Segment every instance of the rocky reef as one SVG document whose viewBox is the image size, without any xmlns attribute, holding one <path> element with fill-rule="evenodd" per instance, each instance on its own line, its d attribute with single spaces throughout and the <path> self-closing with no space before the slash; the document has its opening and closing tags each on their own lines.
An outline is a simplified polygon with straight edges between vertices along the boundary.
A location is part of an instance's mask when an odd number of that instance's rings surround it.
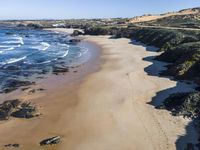
<svg viewBox="0 0 200 150">
<path fill-rule="evenodd" d="M 0 119 L 1 121 L 6 120 L 7 120 L 12 117 L 17 118 L 24 118 L 28 119 L 38 116 L 39 114 L 37 110 L 36 106 L 35 106 L 29 102 L 23 102 L 17 99 L 13 100 L 10 100 L 6 101 L 1 104 L 0 105 Z"/>
</svg>

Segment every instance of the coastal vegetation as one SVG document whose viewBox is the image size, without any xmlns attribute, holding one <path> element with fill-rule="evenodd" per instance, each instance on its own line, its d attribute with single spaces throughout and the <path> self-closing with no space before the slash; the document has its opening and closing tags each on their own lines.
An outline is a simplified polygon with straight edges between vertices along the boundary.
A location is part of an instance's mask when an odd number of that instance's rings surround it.
<svg viewBox="0 0 200 150">
<path fill-rule="evenodd" d="M 185 117 L 194 118 L 199 118 L 200 116 L 200 92 L 195 92 L 191 93 L 179 93 L 173 94 L 166 99 L 164 103 L 164 106 L 167 110 L 172 111 L 172 114 L 177 115 L 181 115 Z"/>
</svg>

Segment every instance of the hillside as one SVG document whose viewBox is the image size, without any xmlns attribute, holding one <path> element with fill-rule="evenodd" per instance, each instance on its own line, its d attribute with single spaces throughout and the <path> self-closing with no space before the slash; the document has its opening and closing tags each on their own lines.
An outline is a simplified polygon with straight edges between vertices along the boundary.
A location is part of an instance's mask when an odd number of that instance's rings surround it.
<svg viewBox="0 0 200 150">
<path fill-rule="evenodd" d="M 146 15 L 135 17 L 129 20 L 129 23 L 134 24 L 146 25 L 153 26 L 163 26 L 180 27 L 185 27 L 196 28 L 200 27 L 200 8 L 192 8 L 190 9 L 186 9 L 176 12 L 171 12 L 163 14 L 155 15 Z"/>
</svg>

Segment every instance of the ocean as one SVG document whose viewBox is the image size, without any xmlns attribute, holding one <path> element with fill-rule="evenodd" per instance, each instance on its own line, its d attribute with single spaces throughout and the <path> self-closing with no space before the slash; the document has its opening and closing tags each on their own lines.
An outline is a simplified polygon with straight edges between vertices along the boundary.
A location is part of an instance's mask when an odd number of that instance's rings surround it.
<svg viewBox="0 0 200 150">
<path fill-rule="evenodd" d="M 77 43 L 71 43 L 68 41 L 72 38 L 68 34 L 42 30 L 27 30 L 5 29 L 0 29 L 0 90 L 5 89 L 11 80 L 22 80 L 24 81 L 29 80 L 34 81 L 43 76 L 47 74 L 52 74 L 53 68 L 58 67 L 67 67 L 80 64 L 87 60 L 89 57 L 89 53 L 88 48 L 83 45 L 85 44 Z"/>
</svg>

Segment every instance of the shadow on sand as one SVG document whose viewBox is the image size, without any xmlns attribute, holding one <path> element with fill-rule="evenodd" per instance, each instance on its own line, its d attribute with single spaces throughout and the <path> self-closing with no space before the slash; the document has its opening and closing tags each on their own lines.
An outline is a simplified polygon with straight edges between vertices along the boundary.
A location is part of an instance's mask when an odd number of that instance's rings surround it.
<svg viewBox="0 0 200 150">
<path fill-rule="evenodd" d="M 155 60 L 153 59 L 156 57 L 155 54 L 158 50 L 159 49 L 152 46 L 146 46 L 146 45 L 139 42 L 133 41 L 131 41 L 130 44 L 132 44 L 145 47 L 147 51 L 154 52 L 155 52 L 154 55 L 144 58 L 142 59 L 144 60 L 152 63 L 152 64 L 144 69 L 144 70 L 148 75 L 153 76 L 164 78 L 174 81 L 173 77 L 165 76 L 160 76 L 160 73 L 165 70 L 168 63 L 163 62 Z M 155 97 L 153 97 L 151 102 L 147 104 L 149 104 L 155 107 L 156 108 L 161 105 L 166 98 L 170 95 L 174 93 L 181 92 L 187 92 L 194 91 L 196 85 L 195 85 L 188 81 L 177 81 L 176 86 L 157 92 Z M 179 150 L 183 150 L 187 147 L 189 146 L 190 148 L 187 150 L 194 150 L 190 147 L 192 145 L 188 143 L 198 144 L 197 137 L 197 132 L 198 131 L 194 130 L 194 122 L 196 121 L 191 121 L 186 127 L 186 134 L 184 135 L 179 135 L 179 136 L 176 142 L 176 149 Z"/>
</svg>

